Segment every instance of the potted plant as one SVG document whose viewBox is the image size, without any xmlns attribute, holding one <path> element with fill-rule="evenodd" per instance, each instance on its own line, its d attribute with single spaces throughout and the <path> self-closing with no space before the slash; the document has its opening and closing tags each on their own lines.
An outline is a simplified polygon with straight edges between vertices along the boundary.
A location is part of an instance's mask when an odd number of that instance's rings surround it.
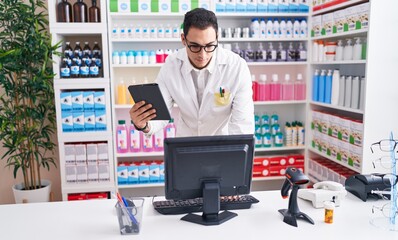
<svg viewBox="0 0 398 240">
<path fill-rule="evenodd" d="M 52 56 L 59 45 L 52 45 L 50 36 L 47 31 L 48 23 L 45 1 L 33 0 L 1 0 L 0 7 L 0 85 L 4 92 L 0 96 L 0 138 L 5 151 L 1 159 L 7 161 L 6 166 L 13 170 L 14 179 L 20 172 L 23 176 L 23 183 L 14 185 L 13 189 L 17 202 L 21 202 L 23 198 L 29 202 L 49 200 L 49 193 L 42 199 L 30 200 L 15 194 L 18 190 L 22 192 L 31 194 L 37 190 L 42 191 L 51 187 L 51 182 L 42 179 L 41 168 L 50 170 L 50 166 L 57 167 L 52 154 L 56 145 L 50 140 L 55 131 L 55 112 L 52 63 Z"/>
</svg>

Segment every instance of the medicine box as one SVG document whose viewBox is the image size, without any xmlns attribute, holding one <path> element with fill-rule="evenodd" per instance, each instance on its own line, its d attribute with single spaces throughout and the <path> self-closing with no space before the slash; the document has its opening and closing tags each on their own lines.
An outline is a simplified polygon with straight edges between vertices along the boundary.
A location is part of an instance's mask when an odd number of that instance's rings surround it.
<svg viewBox="0 0 398 240">
<path fill-rule="evenodd" d="M 369 26 L 369 17 L 370 3 L 368 2 L 366 3 L 364 3 L 357 6 L 358 19 L 360 24 L 360 28 L 363 29 L 367 29 Z"/>
<path fill-rule="evenodd" d="M 151 0 L 138 0 L 138 12 L 143 13 L 150 13 L 151 11 Z"/>
<path fill-rule="evenodd" d="M 246 12 L 257 12 L 258 1 L 256 0 L 246 0 Z"/>
<path fill-rule="evenodd" d="M 88 178 L 87 165 L 85 164 L 78 164 L 76 165 L 77 181 L 79 183 L 84 183 L 88 182 Z"/>
<path fill-rule="evenodd" d="M 225 10 L 226 6 L 226 0 L 215 0 L 214 2 L 215 6 L 214 8 L 216 12 L 225 12 L 226 8 Z"/>
<path fill-rule="evenodd" d="M 117 166 L 117 178 L 118 184 L 127 184 L 128 180 L 128 166 L 126 164 L 122 163 Z"/>
<path fill-rule="evenodd" d="M 288 3 L 289 3 L 289 7 L 288 12 L 293 13 L 298 12 L 299 10 L 299 0 L 289 0 Z"/>
<path fill-rule="evenodd" d="M 358 120 L 354 120 L 350 121 L 350 135 L 349 142 L 354 145 L 361 147 L 362 146 L 363 134 L 363 122 Z"/>
<path fill-rule="evenodd" d="M 73 130 L 73 117 L 72 112 L 61 112 L 62 131 L 65 132 L 72 132 Z"/>
<path fill-rule="evenodd" d="M 343 10 L 339 10 L 334 12 L 333 14 L 334 22 L 333 33 L 340 33 L 346 31 L 348 31 L 348 26 L 346 21 L 345 10 L 344 8 Z"/>
<path fill-rule="evenodd" d="M 100 182 L 109 182 L 110 180 L 110 174 L 109 167 L 109 163 L 101 162 L 99 162 L 98 165 L 98 170 L 99 174 L 98 177 Z"/>
<path fill-rule="evenodd" d="M 165 180 L 165 174 L 164 163 L 165 162 L 161 161 L 159 163 L 159 180 L 162 182 L 166 181 Z"/>
<path fill-rule="evenodd" d="M 76 132 L 80 132 L 84 131 L 84 112 L 82 111 L 72 112 L 73 118 L 73 131 Z"/>
<path fill-rule="evenodd" d="M 181 13 L 185 13 L 191 10 L 191 0 L 179 0 L 179 12 Z"/>
<path fill-rule="evenodd" d="M 160 180 L 160 169 L 159 164 L 155 163 L 157 162 L 152 162 L 149 166 L 149 181 L 152 182 L 159 182 Z"/>
<path fill-rule="evenodd" d="M 331 13 L 323 14 L 322 17 L 322 30 L 321 34 L 324 35 L 331 35 L 333 32 L 334 21 L 333 14 L 334 14 L 333 12 Z"/>
<path fill-rule="evenodd" d="M 61 91 L 60 96 L 61 111 L 72 111 L 72 102 L 71 93 L 69 92 L 62 92 Z"/>
<path fill-rule="evenodd" d="M 86 145 L 84 144 L 75 144 L 75 152 L 76 164 L 87 164 L 87 152 Z"/>
<path fill-rule="evenodd" d="M 76 165 L 66 165 L 65 168 L 65 178 L 67 183 L 76 183 L 77 181 Z"/>
<path fill-rule="evenodd" d="M 289 0 L 279 0 L 278 5 L 278 12 L 284 13 L 289 12 Z"/>
<path fill-rule="evenodd" d="M 159 6 L 158 9 L 160 13 L 170 13 L 171 11 L 171 0 L 159 0 L 158 3 Z"/>
<path fill-rule="evenodd" d="M 314 16 L 312 19 L 311 36 L 312 37 L 317 37 L 321 36 L 322 24 L 322 15 L 317 15 L 319 16 Z"/>
<path fill-rule="evenodd" d="M 85 111 L 84 114 L 84 130 L 87 131 L 94 131 L 95 129 L 95 116 L 94 111 Z"/>
<path fill-rule="evenodd" d="M 268 0 L 257 0 L 257 12 L 268 12 Z"/>
<path fill-rule="evenodd" d="M 225 12 L 235 12 L 236 8 L 236 0 L 226 0 L 225 8 Z"/>
<path fill-rule="evenodd" d="M 96 164 L 90 164 L 88 165 L 87 166 L 87 174 L 88 182 L 98 182 L 98 165 Z"/>
<path fill-rule="evenodd" d="M 142 163 L 138 166 L 139 176 L 139 182 L 142 183 L 148 183 L 149 181 L 149 166 L 144 162 Z"/>
<path fill-rule="evenodd" d="M 129 163 L 131 164 L 127 167 L 128 169 L 128 183 L 131 184 L 137 184 L 139 182 L 139 178 L 138 165 L 134 163 Z"/>
<path fill-rule="evenodd" d="M 358 11 L 357 13 L 358 9 L 357 6 L 351 6 L 353 7 L 346 8 L 345 11 L 346 20 L 348 27 L 348 31 L 357 30 L 355 29 L 360 29 L 360 25 Z"/>
<path fill-rule="evenodd" d="M 109 159 L 108 150 L 108 144 L 106 143 L 99 143 L 97 144 L 98 158 L 98 162 L 103 162 L 108 163 Z"/>
<path fill-rule="evenodd" d="M 299 12 L 301 12 L 308 13 L 309 11 L 309 5 L 308 0 L 299 0 Z"/>
<path fill-rule="evenodd" d="M 247 4 L 246 0 L 236 0 L 236 4 L 235 11 L 238 12 L 246 12 L 247 10 Z"/>
<path fill-rule="evenodd" d="M 92 165 L 97 164 L 98 154 L 98 146 L 99 145 L 90 143 L 86 145 L 87 159 L 87 163 L 88 165 Z"/>
<path fill-rule="evenodd" d="M 64 154 L 65 164 L 68 165 L 72 165 L 76 163 L 75 152 L 75 148 L 73 144 L 65 144 L 64 149 Z"/>
<path fill-rule="evenodd" d="M 83 94 L 83 107 L 84 111 L 94 111 L 94 91 L 84 91 Z"/>
<path fill-rule="evenodd" d="M 83 111 L 83 92 L 81 91 L 73 91 L 72 93 L 71 91 L 72 105 L 72 110 L 75 111 Z"/>
<path fill-rule="evenodd" d="M 94 109 L 97 110 L 105 110 L 105 103 L 106 103 L 105 99 L 105 95 L 104 91 L 95 91 L 94 94 Z"/>
<path fill-rule="evenodd" d="M 279 0 L 268 0 L 268 12 L 274 12 L 274 13 L 278 12 Z"/>
<path fill-rule="evenodd" d="M 106 117 L 105 111 L 95 111 L 95 127 L 96 131 L 106 131 L 107 120 Z"/>
</svg>

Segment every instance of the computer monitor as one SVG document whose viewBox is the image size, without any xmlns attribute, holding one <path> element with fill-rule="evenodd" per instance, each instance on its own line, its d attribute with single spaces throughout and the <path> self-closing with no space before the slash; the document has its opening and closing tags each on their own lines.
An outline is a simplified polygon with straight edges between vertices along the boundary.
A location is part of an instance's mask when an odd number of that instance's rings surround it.
<svg viewBox="0 0 398 240">
<path fill-rule="evenodd" d="M 194 137 L 166 138 L 164 142 L 165 171 L 165 195 L 167 199 L 179 200 L 184 199 L 203 198 L 203 212 L 202 216 L 190 213 L 181 219 L 184 220 L 205 225 L 218 225 L 238 215 L 228 211 L 220 212 L 220 196 L 227 196 L 245 194 L 250 194 L 254 151 L 254 136 L 251 134 L 248 135 L 198 136 Z"/>
</svg>

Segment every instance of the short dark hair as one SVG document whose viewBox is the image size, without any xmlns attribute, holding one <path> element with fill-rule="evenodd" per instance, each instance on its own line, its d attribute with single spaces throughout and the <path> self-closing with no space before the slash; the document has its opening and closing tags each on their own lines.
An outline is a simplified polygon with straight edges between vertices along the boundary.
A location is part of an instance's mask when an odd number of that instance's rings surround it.
<svg viewBox="0 0 398 240">
<path fill-rule="evenodd" d="M 186 13 L 184 18 L 183 27 L 183 32 L 186 37 L 190 28 L 193 27 L 203 30 L 207 29 L 209 27 L 213 27 L 217 35 L 218 35 L 218 24 L 217 19 L 214 13 L 214 12 L 207 10 L 203 8 L 196 8 Z"/>
</svg>

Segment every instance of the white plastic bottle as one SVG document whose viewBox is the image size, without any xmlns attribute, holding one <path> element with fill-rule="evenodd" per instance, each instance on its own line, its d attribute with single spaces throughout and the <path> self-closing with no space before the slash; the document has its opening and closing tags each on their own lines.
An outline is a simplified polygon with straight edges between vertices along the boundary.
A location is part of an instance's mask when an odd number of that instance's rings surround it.
<svg viewBox="0 0 398 240">
<path fill-rule="evenodd" d="M 306 38 L 307 36 L 307 31 L 308 33 L 307 27 L 307 23 L 305 19 L 302 19 L 300 23 L 300 38 Z"/>
<path fill-rule="evenodd" d="M 273 22 L 273 38 L 279 38 L 280 36 L 279 37 L 280 27 L 279 22 L 277 18 L 275 18 Z"/>
<path fill-rule="evenodd" d="M 142 38 L 142 29 L 141 25 L 137 25 L 135 28 L 135 32 L 134 30 L 135 34 L 134 32 L 135 38 Z"/>
<path fill-rule="evenodd" d="M 158 30 L 155 24 L 153 24 L 150 29 L 150 38 L 156 38 L 158 37 L 157 32 L 158 34 Z"/>
<path fill-rule="evenodd" d="M 267 61 L 275 62 L 277 58 L 277 52 L 275 48 L 274 50 L 273 43 L 271 42 L 269 42 L 269 47 L 267 51 Z"/>
<path fill-rule="evenodd" d="M 127 32 L 128 30 L 125 24 L 124 23 L 120 29 L 120 35 L 119 33 L 120 38 L 127 38 Z"/>
<path fill-rule="evenodd" d="M 253 38 L 258 39 L 259 37 L 260 26 L 259 22 L 257 18 L 253 18 L 250 26 L 250 37 Z"/>
<path fill-rule="evenodd" d="M 273 38 L 273 26 L 272 19 L 270 18 L 268 18 L 266 26 L 267 27 L 267 31 L 266 38 L 270 39 Z"/>
<path fill-rule="evenodd" d="M 125 51 L 122 51 L 120 55 L 120 64 L 127 64 L 127 55 Z"/>
<path fill-rule="evenodd" d="M 293 24 L 291 20 L 292 19 L 288 19 L 286 25 L 286 38 L 291 39 L 289 38 L 293 38 Z"/>
<path fill-rule="evenodd" d="M 112 38 L 117 39 L 118 39 L 120 35 L 119 36 L 120 29 L 119 31 L 119 26 L 116 24 L 114 24 L 112 30 Z"/>
<path fill-rule="evenodd" d="M 318 43 L 318 60 L 319 62 L 323 62 L 325 59 L 325 50 L 326 48 L 324 46 L 324 42 L 321 40 L 319 40 Z"/>
<path fill-rule="evenodd" d="M 256 61 L 261 62 L 266 62 L 267 60 L 267 55 L 266 50 L 264 50 L 262 43 L 261 41 L 259 44 L 259 46 L 256 52 L 255 57 Z"/>
<path fill-rule="evenodd" d="M 258 36 L 262 39 L 265 39 L 266 38 L 267 28 L 265 21 L 265 19 L 263 18 L 261 18 L 260 23 L 260 28 L 259 26 L 260 32 L 260 36 Z"/>
<path fill-rule="evenodd" d="M 345 99 L 344 103 L 344 107 L 346 107 L 350 108 L 351 106 L 352 89 L 352 76 L 346 76 L 345 83 L 345 92 L 344 90 L 345 95 L 344 99 Z"/>
<path fill-rule="evenodd" d="M 167 24 L 165 30 L 165 36 L 163 37 L 168 38 L 172 38 L 173 34 L 172 31 L 173 31 L 171 26 L 169 25 L 171 24 Z"/>
<path fill-rule="evenodd" d="M 345 61 L 349 60 L 348 61 L 353 59 L 353 50 L 352 41 L 351 39 L 347 39 L 347 43 L 345 47 L 344 46 L 343 55 L 343 60 Z"/>
<path fill-rule="evenodd" d="M 314 40 L 312 46 L 312 60 L 313 62 L 317 62 L 319 61 L 318 56 L 319 58 L 318 48 L 319 50 L 318 41 L 316 40 Z"/>
<path fill-rule="evenodd" d="M 288 38 L 287 37 L 287 29 L 286 22 L 284 18 L 282 18 L 279 24 L 279 38 L 284 39 Z"/>
<path fill-rule="evenodd" d="M 142 37 L 145 38 L 149 38 L 150 36 L 150 30 L 148 25 L 146 23 L 142 29 Z"/>
<path fill-rule="evenodd" d="M 342 61 L 343 59 L 343 44 L 342 40 L 338 40 L 337 46 L 336 49 L 335 60 L 338 61 Z"/>
<path fill-rule="evenodd" d="M 339 98 L 338 105 L 340 106 L 344 106 L 345 102 L 345 77 L 343 74 L 341 77 L 340 75 L 339 86 Z"/>
<path fill-rule="evenodd" d="M 174 38 L 178 38 L 176 39 L 180 38 L 180 29 L 178 25 L 176 23 L 173 27 L 173 31 L 172 36 Z"/>
<path fill-rule="evenodd" d="M 332 87 L 331 100 L 331 104 L 337 106 L 339 101 L 340 89 L 339 82 L 340 84 L 340 73 L 338 69 L 336 69 L 333 71 L 332 80 Z"/>
<path fill-rule="evenodd" d="M 358 37 L 355 38 L 355 43 L 353 49 L 353 60 L 361 60 L 362 50 L 362 48 L 361 39 Z"/>
<path fill-rule="evenodd" d="M 295 19 L 293 25 L 293 38 L 296 39 L 300 38 L 300 23 L 298 19 Z"/>
<path fill-rule="evenodd" d="M 134 64 L 135 62 L 134 52 L 132 51 L 128 51 L 127 56 L 127 64 Z"/>
<path fill-rule="evenodd" d="M 135 59 L 135 63 L 138 64 L 142 64 L 143 63 L 142 58 L 142 52 L 141 51 L 137 51 L 136 54 Z"/>
<path fill-rule="evenodd" d="M 116 51 L 114 51 L 112 55 L 113 63 L 113 64 L 118 65 L 116 64 L 120 64 L 120 57 L 118 52 Z"/>
<path fill-rule="evenodd" d="M 158 33 L 157 37 L 160 38 L 164 38 L 165 36 L 165 29 L 161 23 L 160 26 L 158 28 Z"/>
</svg>

